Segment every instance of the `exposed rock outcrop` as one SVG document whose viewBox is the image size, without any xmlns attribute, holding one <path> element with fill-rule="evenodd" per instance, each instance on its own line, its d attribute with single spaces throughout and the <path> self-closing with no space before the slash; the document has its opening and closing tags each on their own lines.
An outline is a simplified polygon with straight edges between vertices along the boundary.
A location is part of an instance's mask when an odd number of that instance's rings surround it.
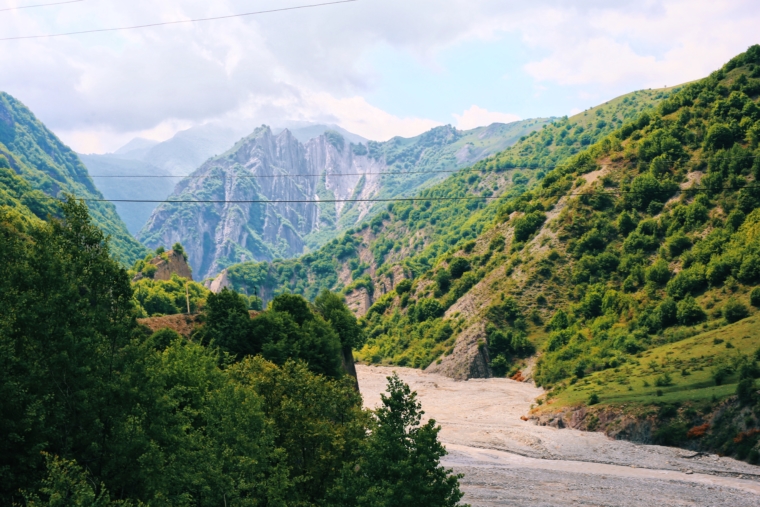
<svg viewBox="0 0 760 507">
<path fill-rule="evenodd" d="M 485 341 L 485 331 L 483 327 L 473 326 L 459 335 L 452 353 L 442 358 L 440 363 L 434 362 L 425 371 L 440 374 L 459 380 L 466 380 L 470 378 L 489 378 L 493 376 L 489 363 L 488 348 Z"/>
<path fill-rule="evenodd" d="M 180 277 L 193 281 L 192 271 L 183 254 L 171 250 L 152 259 L 147 263 L 157 267 L 152 279 L 157 280 L 170 280 L 172 275 L 176 274 Z M 145 277 L 142 273 L 138 273 L 133 280 L 134 283 Z"/>
</svg>

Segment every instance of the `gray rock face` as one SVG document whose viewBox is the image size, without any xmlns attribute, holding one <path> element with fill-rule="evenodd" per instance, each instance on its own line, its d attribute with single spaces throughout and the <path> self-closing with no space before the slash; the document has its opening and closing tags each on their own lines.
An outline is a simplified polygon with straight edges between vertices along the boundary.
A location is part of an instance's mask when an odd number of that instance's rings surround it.
<svg viewBox="0 0 760 507">
<path fill-rule="evenodd" d="M 262 126 L 225 153 L 210 159 L 177 185 L 169 200 L 178 201 L 159 205 L 137 237 L 150 248 L 182 242 L 194 272 L 201 279 L 212 277 L 232 264 L 293 257 L 315 248 L 372 215 L 386 204 L 376 199 L 414 195 L 422 188 L 447 176 L 446 171 L 459 169 L 513 144 L 519 136 L 541 127 L 548 120 L 531 120 L 507 125 L 496 124 L 490 127 L 463 132 L 449 126 L 436 128 L 413 139 L 395 138 L 383 143 L 361 141 L 356 144 L 348 141 L 341 133 L 329 130 L 303 143 L 287 129 L 275 135 L 269 127 Z"/>
<path fill-rule="evenodd" d="M 140 239 L 147 245 L 161 245 L 182 242 L 188 254 L 194 271 L 204 278 L 217 273 L 232 263 L 294 256 L 304 251 L 304 236 L 320 229 L 323 224 L 332 226 L 345 207 L 343 203 L 327 202 L 316 207 L 312 201 L 321 199 L 345 199 L 372 194 L 377 176 L 368 175 L 366 182 L 361 174 L 383 169 L 378 162 L 353 153 L 347 143 L 331 142 L 323 135 L 302 145 L 287 129 L 275 136 L 268 127 L 262 127 L 222 156 L 212 158 L 176 187 L 171 200 L 200 200 L 217 202 L 163 204 L 157 208 L 140 234 Z M 279 201 L 276 205 L 265 201 Z"/>
</svg>

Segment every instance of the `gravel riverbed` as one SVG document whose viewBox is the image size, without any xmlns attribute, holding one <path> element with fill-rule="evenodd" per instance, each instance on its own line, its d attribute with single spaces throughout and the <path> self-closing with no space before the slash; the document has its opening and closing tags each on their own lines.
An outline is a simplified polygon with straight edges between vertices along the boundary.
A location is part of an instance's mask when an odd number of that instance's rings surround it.
<svg viewBox="0 0 760 507">
<path fill-rule="evenodd" d="M 444 458 L 444 465 L 464 474 L 461 484 L 466 495 L 463 501 L 474 506 L 520 505 L 541 506 L 577 505 L 600 506 L 760 506 L 760 468 L 733 459 L 699 454 L 681 449 L 637 444 L 611 439 L 602 434 L 540 426 L 521 420 L 542 390 L 531 384 L 504 379 L 472 379 L 464 382 L 408 368 L 357 365 L 360 389 L 367 407 L 374 408 L 380 403 L 380 393 L 385 391 L 387 377 L 395 371 L 416 392 L 427 417 L 435 419 L 442 429 L 440 436 L 450 454 Z"/>
</svg>

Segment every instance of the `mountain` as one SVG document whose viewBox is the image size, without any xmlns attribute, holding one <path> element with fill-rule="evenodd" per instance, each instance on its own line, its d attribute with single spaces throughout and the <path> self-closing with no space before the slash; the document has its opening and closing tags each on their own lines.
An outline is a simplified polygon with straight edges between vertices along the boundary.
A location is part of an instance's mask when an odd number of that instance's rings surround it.
<svg viewBox="0 0 760 507">
<path fill-rule="evenodd" d="M 107 199 L 122 200 L 162 200 L 171 194 L 178 182 L 210 158 L 227 150 L 247 132 L 241 127 L 221 127 L 217 125 L 205 125 L 180 132 L 167 141 L 161 142 L 140 138 L 136 138 L 114 152 L 106 154 L 79 154 L 80 158 L 88 169 L 98 188 Z M 114 204 L 132 236 L 137 236 L 156 207 L 156 203 L 132 203 L 123 202 Z M 291 134 L 303 144 L 329 130 L 337 132 L 354 144 L 368 141 L 335 125 L 314 124 L 307 122 L 291 122 Z M 285 128 L 277 128 L 276 132 L 281 132 Z M 147 175 L 152 178 L 140 177 Z"/>
<path fill-rule="evenodd" d="M 206 162 L 190 177 L 180 183 L 171 198 L 177 200 L 248 201 L 290 201 L 272 205 L 257 202 L 171 203 L 160 205 L 138 237 L 149 247 L 180 242 L 185 246 L 195 273 L 206 278 L 237 262 L 294 257 L 307 248 L 315 248 L 382 209 L 384 205 L 373 200 L 412 195 L 457 170 L 515 143 L 521 137 L 544 126 L 550 120 L 528 120 L 507 125 L 499 124 L 463 132 L 449 126 L 437 128 L 411 139 L 395 138 L 385 143 L 371 142 L 357 144 L 347 141 L 339 132 L 329 131 L 302 144 L 287 128 L 276 136 L 269 127 L 262 127 L 227 152 Z M 364 200 L 360 202 L 342 202 L 346 200 Z M 314 200 L 328 201 L 315 205 Z"/>
<path fill-rule="evenodd" d="M 231 266 L 216 286 L 228 285 L 239 291 L 251 293 L 255 290 L 266 299 L 283 292 L 300 293 L 312 300 L 322 289 L 343 290 L 358 315 L 365 315 L 368 309 L 405 278 L 419 277 L 432 269 L 438 257 L 460 244 L 469 244 L 490 228 L 502 202 L 508 198 L 521 195 L 533 183 L 544 176 L 556 164 L 614 131 L 617 125 L 641 111 L 651 110 L 673 91 L 669 89 L 634 92 L 573 117 L 556 120 L 523 137 L 513 146 L 417 193 L 419 201 L 396 203 L 313 252 L 295 259 L 245 263 Z M 449 344 L 407 341 L 407 346 L 398 348 L 384 347 L 381 357 L 398 364 L 429 365 Z M 503 127 L 480 128 L 478 136 L 485 137 Z"/>
<path fill-rule="evenodd" d="M 267 299 L 280 292 L 299 292 L 311 297 L 322 287 L 342 289 L 362 319 L 369 339 L 357 359 L 424 368 L 456 378 L 509 376 L 517 380 L 531 379 L 548 390 L 531 415 L 540 423 L 593 431 L 601 429 L 618 438 L 701 449 L 759 462 L 758 439 L 760 336 L 757 332 L 760 300 L 760 49 L 754 46 L 705 79 L 668 90 L 650 90 L 624 96 L 572 118 L 556 121 L 496 156 L 484 160 L 420 194 L 429 201 L 393 204 L 386 212 L 310 254 L 293 260 L 235 265 L 225 271 L 227 284 L 239 292 L 255 290 Z M 436 197 L 480 197 L 480 199 L 435 201 Z"/>
<path fill-rule="evenodd" d="M 26 106 L 8 94 L 0 92 L 0 168 L 5 167 L 2 186 L 10 204 L 14 201 L 40 218 L 46 218 L 46 213 L 54 209 L 43 195 L 59 198 L 69 195 L 84 199 L 103 199 L 78 156 L 41 123 Z M 111 236 L 111 250 L 122 264 L 130 265 L 137 259 L 145 255 L 146 251 L 129 233 L 113 205 L 103 202 L 87 202 L 91 216 L 95 224 Z M 36 195 L 28 193 L 28 188 L 37 191 Z"/>
<path fill-rule="evenodd" d="M 112 154 L 98 155 L 78 155 L 87 168 L 97 187 L 107 199 L 116 200 L 163 200 L 172 192 L 177 181 L 168 171 L 139 160 L 125 159 Z M 129 232 L 134 236 L 138 234 L 158 204 L 153 203 L 129 202 L 115 202 L 115 206 L 118 213 L 125 223 Z"/>
</svg>

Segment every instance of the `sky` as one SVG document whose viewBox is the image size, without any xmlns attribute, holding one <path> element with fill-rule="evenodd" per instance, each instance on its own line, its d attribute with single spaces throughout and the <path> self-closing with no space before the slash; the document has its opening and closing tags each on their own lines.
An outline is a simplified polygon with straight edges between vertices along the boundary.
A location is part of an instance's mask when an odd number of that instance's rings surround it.
<svg viewBox="0 0 760 507">
<path fill-rule="evenodd" d="M 397 135 L 414 136 L 438 125 L 450 124 L 463 129 L 526 118 L 570 115 L 633 90 L 671 86 L 703 77 L 752 44 L 760 43 L 760 4 L 755 0 L 585 0 L 358 0 L 328 5 L 202 22 L 57 37 L 0 41 L 0 89 L 21 100 L 66 143 L 80 153 L 110 153 L 136 136 L 162 141 L 181 130 L 208 123 L 255 126 L 304 121 L 335 123 L 363 137 L 382 141 Z M 0 0 L 0 39 L 206 18 L 318 4 L 329 0 L 84 0 L 36 8 L 23 7 L 66 0 Z"/>
</svg>

